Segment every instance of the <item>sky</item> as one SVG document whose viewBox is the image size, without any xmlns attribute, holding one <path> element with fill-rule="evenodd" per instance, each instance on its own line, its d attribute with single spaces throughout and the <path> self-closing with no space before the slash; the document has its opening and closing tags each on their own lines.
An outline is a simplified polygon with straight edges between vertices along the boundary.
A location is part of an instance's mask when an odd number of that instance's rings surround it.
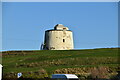
<svg viewBox="0 0 120 80">
<path fill-rule="evenodd" d="M 120 0 L 2 0 L 2 2 L 116 2 L 120 1 Z"/>
<path fill-rule="evenodd" d="M 44 42 L 44 38 L 45 30 L 53 29 L 56 24 L 62 24 L 67 27 L 72 31 L 73 31 L 74 43 L 74 48 L 77 49 L 85 49 L 102 48 L 106 48 L 117 47 L 118 45 L 118 3 L 116 2 L 3 2 L 2 5 L 2 50 L 40 50 L 40 44 Z"/>
</svg>

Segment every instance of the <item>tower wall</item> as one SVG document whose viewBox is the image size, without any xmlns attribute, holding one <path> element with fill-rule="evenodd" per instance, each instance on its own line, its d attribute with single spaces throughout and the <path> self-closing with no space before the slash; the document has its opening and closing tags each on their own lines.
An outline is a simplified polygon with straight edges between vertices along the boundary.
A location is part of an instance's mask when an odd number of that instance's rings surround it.
<svg viewBox="0 0 120 80">
<path fill-rule="evenodd" d="M 72 31 L 66 30 L 47 30 L 46 32 L 45 30 L 45 35 L 44 48 L 46 50 L 69 50 L 74 48 L 73 40 L 73 36 Z"/>
</svg>

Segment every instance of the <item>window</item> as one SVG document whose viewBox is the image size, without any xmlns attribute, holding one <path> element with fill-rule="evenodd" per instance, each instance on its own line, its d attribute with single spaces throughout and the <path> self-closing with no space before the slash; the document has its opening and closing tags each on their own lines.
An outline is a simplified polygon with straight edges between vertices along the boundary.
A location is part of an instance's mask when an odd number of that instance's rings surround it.
<svg viewBox="0 0 120 80">
<path fill-rule="evenodd" d="M 65 42 L 65 39 L 63 39 L 63 42 Z"/>
<path fill-rule="evenodd" d="M 62 28 L 65 29 L 67 28 Z"/>
</svg>

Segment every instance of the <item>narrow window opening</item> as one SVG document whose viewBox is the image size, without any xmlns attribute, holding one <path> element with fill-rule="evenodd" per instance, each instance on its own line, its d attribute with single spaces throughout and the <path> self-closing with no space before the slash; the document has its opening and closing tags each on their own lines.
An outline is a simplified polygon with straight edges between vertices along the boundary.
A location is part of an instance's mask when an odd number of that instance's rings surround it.
<svg viewBox="0 0 120 80">
<path fill-rule="evenodd" d="M 62 28 L 65 29 L 67 28 Z"/>
<path fill-rule="evenodd" d="M 63 42 L 65 42 L 65 39 L 63 39 Z"/>
</svg>

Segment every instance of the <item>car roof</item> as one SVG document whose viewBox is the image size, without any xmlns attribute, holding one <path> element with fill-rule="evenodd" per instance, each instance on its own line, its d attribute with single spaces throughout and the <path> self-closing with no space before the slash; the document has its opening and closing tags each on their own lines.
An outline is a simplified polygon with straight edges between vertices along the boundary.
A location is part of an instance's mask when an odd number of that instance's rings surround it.
<svg viewBox="0 0 120 80">
<path fill-rule="evenodd" d="M 79 78 L 74 74 L 54 74 L 51 76 L 66 76 L 68 78 Z"/>
</svg>

